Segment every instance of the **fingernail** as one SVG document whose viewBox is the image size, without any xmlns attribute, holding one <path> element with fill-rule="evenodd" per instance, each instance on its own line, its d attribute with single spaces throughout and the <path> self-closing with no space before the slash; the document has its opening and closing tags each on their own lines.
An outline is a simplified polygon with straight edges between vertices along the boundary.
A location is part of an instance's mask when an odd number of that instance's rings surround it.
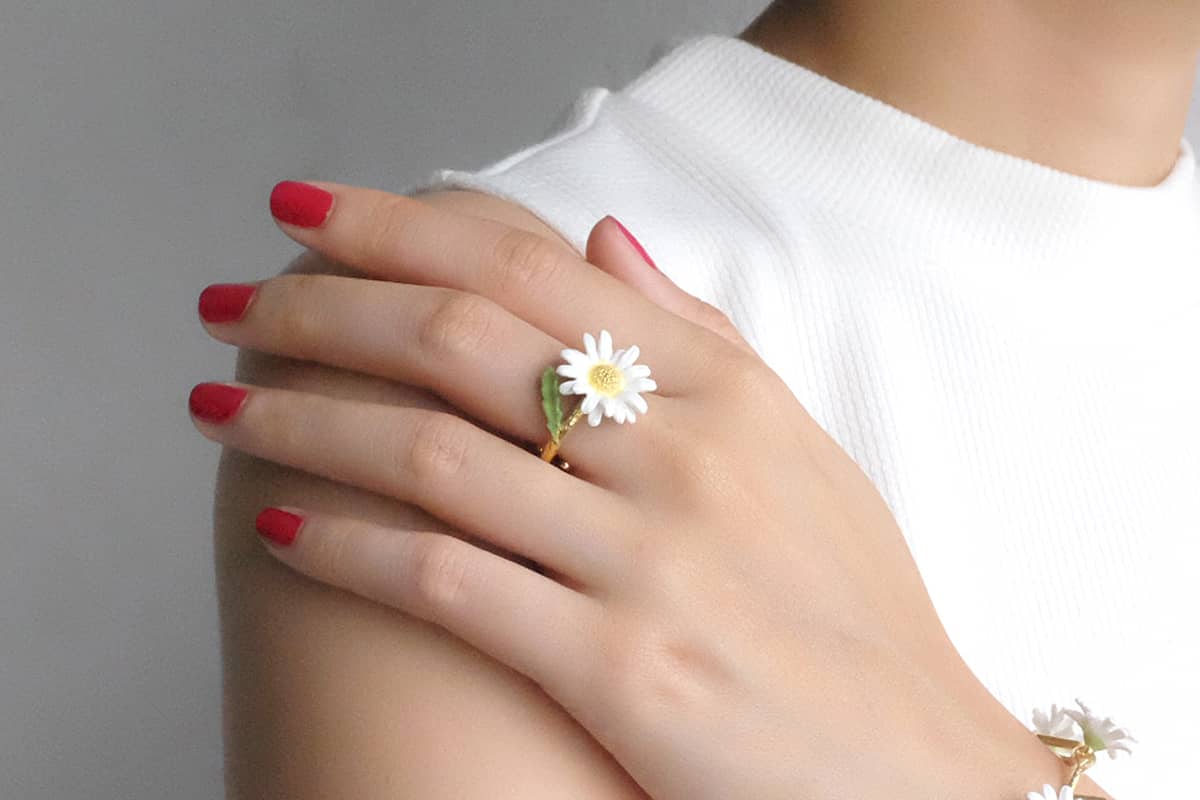
<svg viewBox="0 0 1200 800">
<path fill-rule="evenodd" d="M 303 517 L 274 507 L 265 509 L 258 514 L 255 523 L 258 533 L 278 545 L 288 546 L 293 543 L 300 528 L 304 521 Z"/>
<path fill-rule="evenodd" d="M 191 413 L 200 419 L 212 423 L 225 423 L 238 412 L 248 394 L 247 390 L 222 383 L 202 383 L 194 386 L 189 398 L 189 406 Z"/>
<path fill-rule="evenodd" d="M 276 184 L 272 191 L 270 198 L 271 213 L 282 222 L 293 225 L 310 228 L 319 226 L 327 219 L 334 199 L 331 193 L 307 183 L 285 180 Z"/>
<path fill-rule="evenodd" d="M 250 284 L 214 284 L 204 289 L 199 298 L 199 315 L 206 322 L 220 323 L 238 321 L 243 315 L 258 286 Z"/>
<path fill-rule="evenodd" d="M 609 216 L 618 227 L 630 243 L 637 251 L 646 263 L 656 270 L 658 270 L 657 266 L 646 250 L 627 228 L 618 220 L 614 217 Z"/>
</svg>

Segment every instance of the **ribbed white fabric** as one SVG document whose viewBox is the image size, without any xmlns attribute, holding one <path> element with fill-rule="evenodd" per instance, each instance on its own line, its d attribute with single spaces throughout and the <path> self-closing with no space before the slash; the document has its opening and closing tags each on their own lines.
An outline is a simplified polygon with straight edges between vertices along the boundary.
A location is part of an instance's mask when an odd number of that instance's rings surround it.
<svg viewBox="0 0 1200 800">
<path fill-rule="evenodd" d="M 1089 774 L 1121 800 L 1161 797 L 1200 785 L 1193 766 L 1200 676 L 1200 378 L 1200 201 L 1193 150 L 1184 139 L 1173 171 L 1156 187 L 1134 188 L 1090 180 L 972 144 L 897 109 L 733 38 L 707 35 L 682 42 L 622 91 L 586 90 L 549 138 L 477 172 L 443 170 L 418 188 L 468 188 L 507 198 L 533 211 L 582 251 L 590 226 L 611 212 L 634 232 L 666 273 L 685 289 L 723 308 L 812 414 L 867 472 L 895 512 L 948 632 L 970 666 L 1002 703 L 1030 726 L 1032 708 L 1083 701 L 1130 730 L 1140 741 L 1132 755 L 1102 756 Z"/>
</svg>

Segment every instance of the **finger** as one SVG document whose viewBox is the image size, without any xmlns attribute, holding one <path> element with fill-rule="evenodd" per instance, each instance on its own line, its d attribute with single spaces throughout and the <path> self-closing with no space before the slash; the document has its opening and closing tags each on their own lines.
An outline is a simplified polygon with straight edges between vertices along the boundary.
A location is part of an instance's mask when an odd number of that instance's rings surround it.
<svg viewBox="0 0 1200 800">
<path fill-rule="evenodd" d="M 663 308 L 679 316 L 714 332 L 746 351 L 751 351 L 750 346 L 725 314 L 714 306 L 682 290 L 659 269 L 641 244 L 621 222 L 611 216 L 606 216 L 593 227 L 586 245 L 587 261 L 632 287 Z"/>
<path fill-rule="evenodd" d="M 451 413 L 349 401 L 302 392 L 235 384 L 202 384 L 193 389 L 189 404 L 196 426 L 209 438 L 261 458 L 412 503 L 449 524 L 583 583 L 592 584 L 615 570 L 618 536 L 631 529 L 624 502 L 611 492 L 574 477 Z"/>
<path fill-rule="evenodd" d="M 570 682 L 592 659 L 601 605 L 592 598 L 502 557 L 446 534 L 391 529 L 362 521 L 290 508 L 269 508 L 260 513 L 255 523 L 269 551 L 282 562 L 308 576 L 437 624 L 476 648 L 536 681 L 558 699 L 571 692 Z"/>
<path fill-rule="evenodd" d="M 325 182 L 302 184 L 283 182 L 272 193 L 272 208 L 283 230 L 296 241 L 374 277 L 409 283 L 444 286 L 483 295 L 562 342 L 577 343 L 584 331 L 609 330 L 622 348 L 637 344 L 656 373 L 663 396 L 685 393 L 690 387 L 711 385 L 712 343 L 702 329 L 665 311 L 631 288 L 590 265 L 567 248 L 535 234 L 492 221 L 435 208 L 414 199 L 376 190 Z M 310 185 L 333 199 L 323 201 L 324 213 L 296 214 L 284 200 L 313 194 Z M 288 218 L 314 224 L 310 227 L 287 223 Z"/>
<path fill-rule="evenodd" d="M 200 313 L 207 330 L 218 339 L 242 347 L 374 375 L 431 390 L 458 409 L 505 436 L 540 445 L 550 437 L 538 393 L 543 370 L 560 363 L 563 344 L 484 297 L 450 289 L 318 274 L 280 276 L 260 283 L 210 286 L 200 296 Z M 615 489 L 649 455 L 640 446 L 649 440 L 644 434 L 624 443 L 620 462 L 611 458 L 614 431 L 608 425 L 601 435 L 571 436 L 568 451 L 573 462 L 586 470 L 580 474 Z"/>
</svg>

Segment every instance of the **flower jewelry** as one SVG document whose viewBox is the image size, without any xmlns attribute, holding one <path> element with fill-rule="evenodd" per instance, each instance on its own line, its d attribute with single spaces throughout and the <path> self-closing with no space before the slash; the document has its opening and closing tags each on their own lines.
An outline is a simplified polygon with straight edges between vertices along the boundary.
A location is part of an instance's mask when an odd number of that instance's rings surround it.
<svg viewBox="0 0 1200 800">
<path fill-rule="evenodd" d="M 1123 750 L 1128 753 L 1132 753 L 1126 742 L 1138 742 L 1124 728 L 1117 728 L 1110 717 L 1106 717 L 1102 720 L 1092 714 L 1089 708 L 1077 697 L 1075 701 L 1083 711 L 1068 709 L 1063 712 L 1077 723 L 1082 730 L 1084 742 L 1096 751 L 1107 750 L 1111 760 L 1116 758 L 1116 750 Z"/>
<path fill-rule="evenodd" d="M 1034 792 L 1027 793 L 1027 800 L 1089 800 L 1088 796 L 1074 796 L 1074 789 L 1080 777 L 1096 760 L 1095 751 L 1108 750 L 1110 758 L 1115 758 L 1115 749 L 1131 752 L 1126 742 L 1137 742 L 1126 730 L 1116 727 L 1111 718 L 1100 719 L 1077 697 L 1076 702 L 1082 710 L 1077 711 L 1052 705 L 1049 714 L 1039 709 L 1033 709 L 1034 731 L 1040 740 L 1065 761 L 1071 770 L 1067 783 L 1061 788 L 1059 797 L 1055 797 L 1052 787 L 1044 784 L 1042 796 Z M 1081 732 L 1076 734 L 1076 725 Z"/>
<path fill-rule="evenodd" d="M 1035 732 L 1051 736 L 1071 738 L 1075 732 L 1075 727 L 1071 718 L 1067 716 L 1066 709 L 1060 707 L 1056 704 L 1052 704 L 1049 716 L 1040 709 L 1033 709 L 1033 719 Z"/>
<path fill-rule="evenodd" d="M 1072 789 L 1069 785 L 1065 785 L 1056 793 L 1054 789 L 1048 784 L 1044 784 L 1042 793 L 1032 792 L 1027 793 L 1026 800 L 1074 800 L 1074 794 Z"/>
<path fill-rule="evenodd" d="M 595 427 L 607 416 L 618 423 L 635 422 L 638 413 L 646 413 L 649 407 L 640 392 L 655 391 L 657 383 L 649 377 L 651 371 L 648 366 L 634 363 L 641 352 L 636 344 L 614 352 L 611 334 L 606 330 L 600 330 L 599 343 L 591 333 L 583 333 L 585 352 L 567 347 L 560 352 L 566 363 L 555 367 L 547 367 L 542 376 L 542 402 L 551 439 L 541 450 L 542 459 L 553 461 L 562 437 L 582 416 L 587 415 L 589 425 Z M 583 400 L 567 420 L 562 419 L 561 395 L 584 395 Z M 556 376 L 565 377 L 569 379 L 559 385 Z"/>
</svg>

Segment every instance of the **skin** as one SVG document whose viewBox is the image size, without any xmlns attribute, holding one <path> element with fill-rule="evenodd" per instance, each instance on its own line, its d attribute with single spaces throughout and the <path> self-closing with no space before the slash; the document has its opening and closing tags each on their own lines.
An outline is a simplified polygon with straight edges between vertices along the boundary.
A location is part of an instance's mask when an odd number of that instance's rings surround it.
<svg viewBox="0 0 1200 800">
<path fill-rule="evenodd" d="M 436 521 L 411 506 L 226 449 L 222 457 L 215 509 L 215 538 L 226 684 L 227 785 L 230 797 L 496 797 L 498 775 L 507 797 L 633 798 L 646 796 L 607 752 L 531 681 L 434 625 L 304 577 L 272 558 L 254 537 L 252 520 L 265 505 L 286 505 L 357 517 L 397 528 L 438 529 Z M 745 34 L 748 40 L 916 114 L 969 140 L 1089 177 L 1134 185 L 1155 184 L 1172 164 L 1194 76 L 1196 14 L 1184 6 L 1153 5 L 1124 21 L 1118 8 L 1073 12 L 1071 4 L 837 4 L 801 13 L 777 4 Z M 427 392 L 345 370 L 246 351 L 239 354 L 237 380 L 345 398 L 445 408 Z M 504 222 L 564 244 L 530 213 L 494 198 L 463 192 L 423 197 L 434 206 Z M 290 272 L 356 273 L 311 252 L 289 267 Z M 994 15 L 967 47 L 969 13 Z M 931 45 L 948 40 L 963 45 L 948 51 Z M 887 9 L 904 8 L 900 27 Z M 1079 789 L 1104 796 L 1085 778 Z M 1030 33 L 1054 39 L 1035 47 Z M 1014 72 L 1013 63 L 1039 66 Z"/>
<path fill-rule="evenodd" d="M 539 236 L 375 190 L 322 183 L 334 195 L 333 212 L 316 229 L 280 224 L 296 240 L 377 280 L 290 276 L 261 283 L 241 320 L 210 325 L 210 333 L 232 344 L 404 381 L 431 389 L 468 415 L 465 419 L 412 404 L 365 403 L 254 384 L 236 414 L 219 422 L 195 418 L 201 433 L 236 449 L 419 506 L 466 533 L 433 522 L 379 523 L 357 508 L 330 513 L 304 498 L 293 507 L 306 518 L 298 542 L 269 551 L 300 572 L 432 622 L 531 679 L 588 731 L 649 795 L 660 800 L 847 796 L 923 800 L 930 796 L 989 800 L 1062 779 L 1056 758 L 979 683 L 946 636 L 895 521 L 866 476 L 811 418 L 719 312 L 684 294 L 646 264 L 610 219 L 593 229 L 586 261 Z M 576 330 L 606 325 L 647 345 L 665 393 L 647 384 L 662 411 L 639 426 L 635 439 L 613 424 L 566 440 L 562 453 L 583 467 L 570 477 L 509 443 L 544 440 L 541 414 L 529 390 Z M 524 562 L 498 557 L 496 547 Z"/>
<path fill-rule="evenodd" d="M 854 0 L 842 2 L 776 2 L 742 34 L 747 41 L 905 111 L 966 140 L 1074 174 L 1123 185 L 1148 186 L 1160 182 L 1173 167 L 1184 130 L 1200 48 L 1200 4 L 1185 2 L 1094 2 L 1086 0 Z"/>
</svg>

